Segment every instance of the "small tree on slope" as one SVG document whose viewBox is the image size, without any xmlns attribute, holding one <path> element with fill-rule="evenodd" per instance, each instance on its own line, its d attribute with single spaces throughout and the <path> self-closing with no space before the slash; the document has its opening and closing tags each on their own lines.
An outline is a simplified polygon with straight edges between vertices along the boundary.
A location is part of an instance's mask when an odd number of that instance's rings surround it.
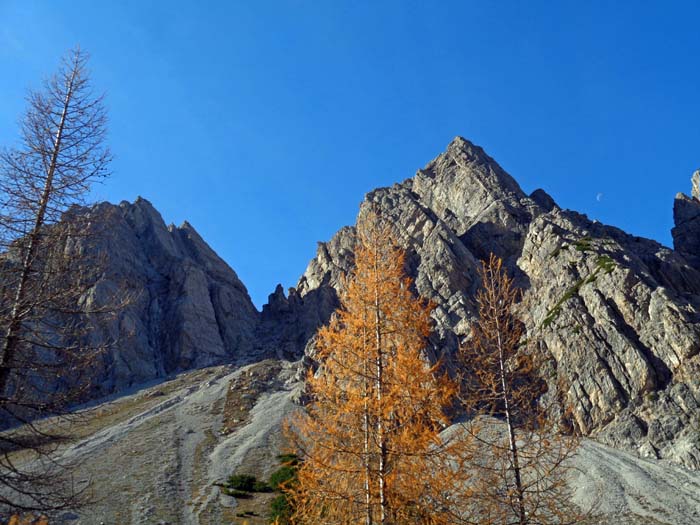
<svg viewBox="0 0 700 525">
<path fill-rule="evenodd" d="M 538 402 L 545 385 L 537 376 L 537 357 L 522 347 L 523 327 L 512 311 L 521 294 L 496 257 L 492 254 L 488 262 L 483 262 L 481 270 L 482 287 L 477 296 L 479 318 L 473 327 L 471 341 L 460 348 L 460 355 L 465 371 L 463 403 L 466 410 L 474 419 L 463 426 L 481 451 L 471 466 L 475 471 L 469 487 L 473 520 L 483 525 L 539 525 L 580 523 L 585 517 L 571 501 L 571 491 L 566 482 L 571 469 L 567 461 L 575 451 L 578 441 L 575 434 L 563 435 L 560 426 Z M 496 417 L 491 420 L 475 417 L 479 414 Z"/>
</svg>

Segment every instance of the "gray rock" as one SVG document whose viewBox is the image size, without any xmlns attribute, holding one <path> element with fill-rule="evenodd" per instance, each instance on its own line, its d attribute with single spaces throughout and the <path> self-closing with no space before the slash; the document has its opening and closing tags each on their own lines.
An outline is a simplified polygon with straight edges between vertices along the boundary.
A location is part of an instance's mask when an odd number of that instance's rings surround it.
<svg viewBox="0 0 700 525">
<path fill-rule="evenodd" d="M 695 268 L 700 268 L 700 169 L 693 174 L 691 179 L 692 185 L 691 197 L 679 192 L 675 199 L 673 211 L 674 217 L 674 227 L 672 230 L 672 234 L 675 250 L 682 254 Z"/>
<path fill-rule="evenodd" d="M 97 247 L 105 266 L 84 299 L 88 305 L 97 306 L 124 301 L 125 307 L 112 316 L 97 319 L 97 327 L 90 335 L 95 345 L 113 342 L 99 357 L 92 371 L 92 387 L 87 397 L 97 397 L 179 371 L 228 362 L 252 352 L 259 315 L 237 275 L 202 239 L 188 222 L 179 227 L 165 225 L 160 215 L 147 200 L 140 198 L 133 203 L 123 202 L 117 206 L 105 202 L 85 211 L 98 236 Z"/>
<path fill-rule="evenodd" d="M 393 226 L 396 242 L 407 251 L 406 270 L 414 279 L 415 291 L 434 303 L 435 333 L 430 342 L 430 357 L 458 366 L 452 358 L 460 342 L 466 339 L 477 313 L 474 296 L 479 287 L 479 261 L 494 253 L 502 258 L 524 293 L 519 310 L 529 335 L 548 360 L 542 366 L 551 396 L 570 405 L 580 430 L 605 442 L 647 456 L 667 458 L 693 468 L 700 467 L 700 374 L 700 172 L 693 176 L 693 198 L 680 194 L 675 203 L 674 250 L 560 208 L 542 189 L 527 196 L 514 179 L 479 147 L 460 137 L 411 179 L 368 193 L 360 207 L 360 216 L 375 208 Z M 91 398 L 187 369 L 222 363 L 246 364 L 272 356 L 288 360 L 306 356 L 300 375 L 313 366 L 313 336 L 318 327 L 328 322 L 342 294 L 344 279 L 354 266 L 355 227 L 342 227 L 330 241 L 321 243 L 298 284 L 287 293 L 278 285 L 260 314 L 255 310 L 241 281 L 188 224 L 167 227 L 150 203 L 139 198 L 135 203 L 102 204 L 84 211 L 93 223 L 105 229 L 98 247 L 108 264 L 84 299 L 93 305 L 105 304 L 113 295 L 129 297 L 129 304 L 114 318 L 103 321 L 91 335 L 95 344 L 116 341 L 88 373 L 92 380 Z"/>
<path fill-rule="evenodd" d="M 558 206 L 552 197 L 548 194 L 542 189 L 537 189 L 530 194 L 530 198 L 538 204 L 542 208 L 547 212 L 551 211 L 555 208 L 558 208 Z"/>
<path fill-rule="evenodd" d="M 417 293 L 435 302 L 436 335 L 432 341 L 434 356 L 451 356 L 477 314 L 473 296 L 479 285 L 477 275 L 479 261 L 492 253 L 502 257 L 524 291 L 520 314 L 529 329 L 529 335 L 550 358 L 547 368 L 551 396 L 560 396 L 572 406 L 580 430 L 616 446 L 647 455 L 657 455 L 697 468 L 700 435 L 691 423 L 697 410 L 700 388 L 698 378 L 700 343 L 700 274 L 692 256 L 699 255 L 700 202 L 685 196 L 676 202 L 675 252 L 649 239 L 636 237 L 571 211 L 563 210 L 541 189 L 526 197 L 516 182 L 479 147 L 459 137 L 412 179 L 370 192 L 361 205 L 360 216 L 373 207 L 395 227 L 397 242 L 407 250 L 407 270 L 414 279 Z M 353 228 L 342 228 L 329 243 L 321 243 L 316 258 L 312 260 L 297 286 L 303 296 L 325 286 L 342 292 L 342 275 L 352 267 Z M 569 295 L 549 324 L 544 322 L 556 302 Z M 694 193 L 698 193 L 699 173 L 693 177 Z M 581 286 L 582 281 L 595 274 L 595 279 Z"/>
</svg>

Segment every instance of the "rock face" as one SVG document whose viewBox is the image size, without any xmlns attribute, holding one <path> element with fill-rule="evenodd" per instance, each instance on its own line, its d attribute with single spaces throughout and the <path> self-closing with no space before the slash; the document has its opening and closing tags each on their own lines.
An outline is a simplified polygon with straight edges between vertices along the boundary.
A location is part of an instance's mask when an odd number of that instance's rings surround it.
<svg viewBox="0 0 700 525">
<path fill-rule="evenodd" d="M 700 467 L 700 270 L 696 257 L 700 255 L 700 201 L 683 196 L 676 199 L 675 252 L 651 240 L 632 236 L 571 211 L 563 210 L 541 189 L 527 196 L 513 179 L 479 147 L 459 137 L 446 150 L 412 178 L 394 186 L 369 192 L 361 206 L 360 216 L 372 207 L 394 224 L 397 242 L 407 250 L 407 263 L 418 293 L 435 303 L 436 336 L 432 343 L 436 354 L 450 355 L 468 334 L 477 311 L 473 296 L 479 285 L 477 275 L 480 260 L 492 253 L 502 257 L 524 291 L 521 316 L 548 362 L 544 370 L 552 394 L 562 397 L 574 408 L 574 416 L 581 430 L 613 445 L 634 449 L 640 454 L 668 458 L 693 468 Z M 340 291 L 342 274 L 352 267 L 355 229 L 343 228 L 327 243 L 322 243 L 294 292 L 303 299 L 322 288 Z M 700 173 L 692 178 L 696 194 L 700 183 Z M 315 317 L 325 319 L 331 312 L 321 310 Z M 552 315 L 552 310 L 564 297 L 568 297 Z"/>
<path fill-rule="evenodd" d="M 360 208 L 361 216 L 373 208 L 393 225 L 397 241 L 407 252 L 407 272 L 414 277 L 416 292 L 435 303 L 436 330 L 431 343 L 434 358 L 445 356 L 449 362 L 460 342 L 467 340 L 475 317 L 479 262 L 493 252 L 502 258 L 524 292 L 520 314 L 534 343 L 547 360 L 541 369 L 550 387 L 548 394 L 569 404 L 580 430 L 611 445 L 633 450 L 640 455 L 667 458 L 692 468 L 700 468 L 700 172 L 693 175 L 693 197 L 678 194 L 674 209 L 676 224 L 673 233 L 675 250 L 597 222 L 575 212 L 561 209 L 547 193 L 539 189 L 528 195 L 483 149 L 459 137 L 440 155 L 406 181 L 368 193 Z M 100 305 L 115 291 L 130 297 L 126 308 L 92 334 L 95 341 L 117 341 L 95 365 L 92 398 L 179 371 L 222 363 L 245 364 L 272 357 L 292 360 L 312 356 L 315 329 L 328 321 L 338 302 L 345 276 L 353 267 L 356 228 L 342 227 L 330 241 L 319 244 L 317 254 L 288 296 L 279 285 L 259 314 L 234 271 L 212 251 L 189 224 L 168 228 L 147 200 L 139 199 L 134 203 L 102 204 L 85 211 L 93 223 L 107 225 L 99 246 L 108 265 L 86 299 Z"/>
<path fill-rule="evenodd" d="M 282 359 L 295 360 L 302 356 L 318 328 L 328 322 L 330 315 L 339 305 L 335 289 L 328 286 L 319 286 L 302 298 L 295 288 L 290 288 L 288 296 L 285 296 L 282 286 L 278 285 L 274 292 L 269 296 L 268 304 L 264 305 L 257 330 L 256 347 L 260 355 L 271 355 Z"/>
<path fill-rule="evenodd" d="M 126 305 L 117 315 L 99 322 L 99 329 L 91 334 L 95 343 L 115 341 L 99 358 L 92 373 L 94 387 L 91 398 L 106 394 L 178 371 L 246 359 L 253 353 L 258 314 L 238 276 L 202 239 L 190 224 L 166 227 L 160 215 L 148 201 L 140 198 L 132 204 L 124 202 L 118 205 L 103 203 L 85 211 L 90 221 L 101 228 L 97 248 L 105 262 L 104 271 L 88 294 L 87 300 L 98 305 L 104 304 L 113 297 L 126 298 Z"/>
<path fill-rule="evenodd" d="M 675 250 L 684 255 L 688 261 L 692 263 L 695 268 L 700 268 L 700 170 L 697 170 L 693 175 L 691 180 L 692 184 L 691 198 L 681 192 L 677 194 L 674 204 L 674 222 L 675 226 L 672 230 Z"/>
</svg>

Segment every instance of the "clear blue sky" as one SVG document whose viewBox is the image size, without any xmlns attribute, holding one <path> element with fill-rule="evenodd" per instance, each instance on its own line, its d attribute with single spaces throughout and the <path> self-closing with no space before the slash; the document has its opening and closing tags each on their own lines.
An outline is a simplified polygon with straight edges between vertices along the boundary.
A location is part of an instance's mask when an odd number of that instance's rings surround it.
<svg viewBox="0 0 700 525">
<path fill-rule="evenodd" d="M 92 54 L 93 79 L 109 96 L 111 146 L 116 156 L 112 179 L 95 191 L 95 198 L 116 202 L 141 195 L 153 202 L 168 223 L 188 220 L 239 274 L 259 307 L 278 282 L 291 287 L 315 254 L 317 240 L 326 240 L 342 225 L 352 223 L 365 191 L 408 178 L 442 150 L 456 134 L 482 145 L 528 192 L 542 186 L 563 206 L 669 245 L 673 198 L 677 191 L 689 192 L 691 171 L 700 167 L 700 2 L 554 2 L 486 1 L 474 2 L 208 1 L 166 1 L 0 0 L 0 145 L 14 142 L 25 91 L 55 70 L 61 56 L 77 43 Z"/>
</svg>

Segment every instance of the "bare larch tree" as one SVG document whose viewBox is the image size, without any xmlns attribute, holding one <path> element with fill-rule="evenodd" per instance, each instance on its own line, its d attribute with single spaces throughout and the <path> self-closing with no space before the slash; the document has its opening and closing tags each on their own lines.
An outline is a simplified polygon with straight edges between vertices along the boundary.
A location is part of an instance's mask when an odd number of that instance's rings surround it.
<svg viewBox="0 0 700 525">
<path fill-rule="evenodd" d="M 0 151 L 0 424 L 4 429 L 0 435 L 0 507 L 30 511 L 51 511 L 75 506 L 77 492 L 51 454 L 59 438 L 54 425 L 43 424 L 39 419 L 60 414 L 79 397 L 76 378 L 94 355 L 94 348 L 87 344 L 90 320 L 100 308 L 86 298 L 97 263 L 96 251 L 90 247 L 96 228 L 87 222 L 78 205 L 84 204 L 93 183 L 107 176 L 111 155 L 105 144 L 107 118 L 102 96 L 94 95 L 87 69 L 87 55 L 78 48 L 68 54 L 57 73 L 38 91 L 30 92 L 27 98 L 27 110 L 20 124 L 20 139 L 15 147 Z"/>
</svg>

